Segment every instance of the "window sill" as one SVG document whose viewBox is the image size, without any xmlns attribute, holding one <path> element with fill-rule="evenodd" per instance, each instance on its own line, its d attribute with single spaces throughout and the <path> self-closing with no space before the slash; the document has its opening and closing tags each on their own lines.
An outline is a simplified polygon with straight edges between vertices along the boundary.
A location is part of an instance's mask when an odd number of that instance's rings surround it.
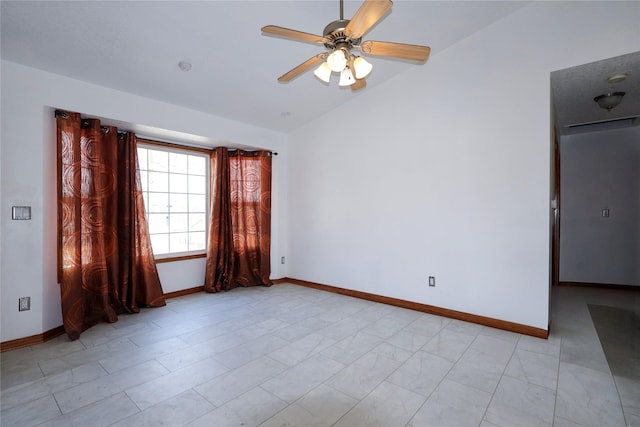
<svg viewBox="0 0 640 427">
<path fill-rule="evenodd" d="M 156 264 L 171 262 L 187 260 L 201 258 L 206 258 L 206 253 L 201 254 L 189 255 L 172 257 L 160 258 L 156 258 L 155 261 Z"/>
</svg>

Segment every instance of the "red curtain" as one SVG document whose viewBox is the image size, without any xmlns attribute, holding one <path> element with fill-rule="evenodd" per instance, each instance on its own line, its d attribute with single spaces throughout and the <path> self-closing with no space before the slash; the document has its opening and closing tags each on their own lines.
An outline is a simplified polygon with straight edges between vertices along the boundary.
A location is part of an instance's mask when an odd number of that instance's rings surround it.
<svg viewBox="0 0 640 427">
<path fill-rule="evenodd" d="M 233 243 L 233 233 L 231 223 L 231 202 L 229 188 L 229 157 L 227 148 L 216 148 L 211 156 L 210 165 L 210 189 L 211 194 L 210 213 L 210 218 L 204 288 L 208 292 L 216 292 L 230 289 L 230 283 L 234 258 Z"/>
<path fill-rule="evenodd" d="M 57 111 L 57 127 L 59 192 L 58 196 L 59 214 L 59 279 L 61 287 L 62 312 L 65 331 L 72 340 L 79 338 L 81 332 L 99 322 L 116 322 L 118 312 L 137 313 L 140 306 L 164 306 L 165 302 L 154 260 L 147 228 L 137 164 L 136 137 L 131 133 L 119 135 L 115 127 L 103 127 L 97 119 L 82 119 L 79 113 Z"/>
<path fill-rule="evenodd" d="M 271 192 L 272 157 L 270 152 L 237 150 L 230 152 L 225 148 L 218 148 L 213 153 L 211 159 L 211 222 L 209 230 L 209 240 L 204 287 L 207 292 L 225 291 L 240 286 L 271 285 L 270 274 Z"/>
</svg>

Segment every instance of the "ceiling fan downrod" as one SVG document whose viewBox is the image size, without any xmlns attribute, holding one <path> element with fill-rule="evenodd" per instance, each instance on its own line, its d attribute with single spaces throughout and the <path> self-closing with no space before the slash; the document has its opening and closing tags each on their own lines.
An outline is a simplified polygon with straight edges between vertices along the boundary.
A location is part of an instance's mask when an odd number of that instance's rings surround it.
<svg viewBox="0 0 640 427">
<path fill-rule="evenodd" d="M 340 19 L 331 22 L 323 29 L 323 35 L 327 41 L 324 44 L 326 48 L 332 51 L 336 49 L 343 49 L 348 52 L 354 45 L 358 45 L 361 39 L 355 40 L 351 40 L 346 34 L 345 30 L 350 21 L 350 20 L 344 18 L 344 0 L 340 0 Z"/>
</svg>

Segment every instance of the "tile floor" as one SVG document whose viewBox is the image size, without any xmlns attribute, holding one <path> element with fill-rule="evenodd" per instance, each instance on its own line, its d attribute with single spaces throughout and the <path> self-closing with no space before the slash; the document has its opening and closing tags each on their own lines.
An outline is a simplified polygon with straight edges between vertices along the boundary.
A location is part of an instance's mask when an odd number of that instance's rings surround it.
<svg viewBox="0 0 640 427">
<path fill-rule="evenodd" d="M 2 426 L 265 426 L 384 426 L 479 426 L 484 427 L 507 426 L 640 426 L 640 382 L 612 375 L 590 316 L 586 303 L 617 306 L 640 311 L 640 297 L 638 292 L 564 287 L 554 289 L 552 334 L 547 341 L 477 325 L 288 284 L 266 288 L 237 289 L 224 294 L 196 294 L 170 300 L 166 308 L 148 309 L 137 315 L 121 316 L 117 323 L 96 325 L 73 343 L 64 336 L 40 345 L 1 354 L 2 386 L 0 419 Z"/>
</svg>

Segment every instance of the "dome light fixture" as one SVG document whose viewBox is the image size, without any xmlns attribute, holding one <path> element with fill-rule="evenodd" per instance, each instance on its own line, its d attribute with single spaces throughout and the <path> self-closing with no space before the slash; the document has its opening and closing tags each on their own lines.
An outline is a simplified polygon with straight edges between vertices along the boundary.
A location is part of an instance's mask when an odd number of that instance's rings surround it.
<svg viewBox="0 0 640 427">
<path fill-rule="evenodd" d="M 619 73 L 609 77 L 607 80 L 608 83 L 611 84 L 619 83 L 627 79 L 628 75 L 628 73 Z"/>
<path fill-rule="evenodd" d="M 627 93 L 623 92 L 615 92 L 613 93 L 609 93 L 600 95 L 594 98 L 594 100 L 600 107 L 609 111 L 617 106 L 621 103 L 623 96 Z"/>
</svg>

